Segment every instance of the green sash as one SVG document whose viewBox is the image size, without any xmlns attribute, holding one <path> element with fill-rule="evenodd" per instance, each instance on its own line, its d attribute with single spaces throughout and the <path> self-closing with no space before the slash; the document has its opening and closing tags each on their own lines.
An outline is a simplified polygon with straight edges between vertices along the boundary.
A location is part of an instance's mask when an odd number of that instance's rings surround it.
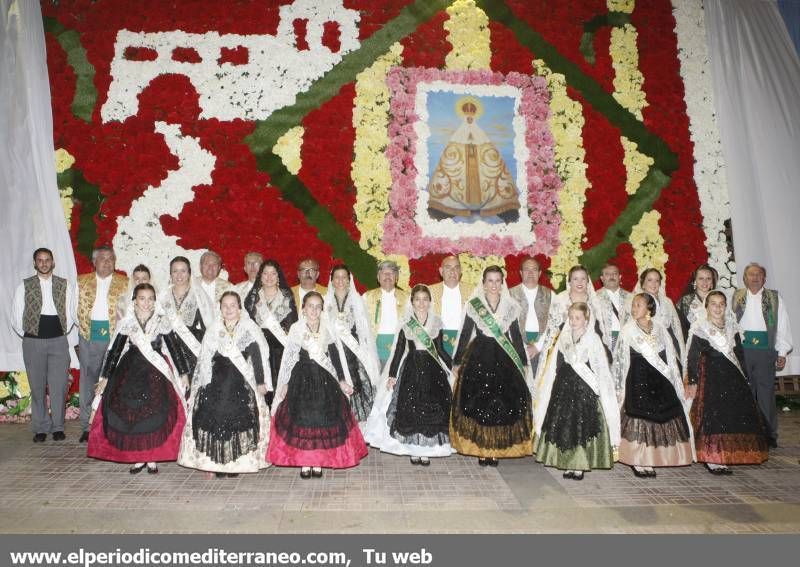
<svg viewBox="0 0 800 567">
<path fill-rule="evenodd" d="M 541 333 L 537 332 L 526 331 L 526 340 L 528 344 L 534 344 L 538 339 Z"/>
<path fill-rule="evenodd" d="M 110 341 L 110 330 L 109 321 L 105 320 L 106 321 L 91 320 L 90 333 L 90 341 Z"/>
<path fill-rule="evenodd" d="M 411 317 L 408 322 L 408 326 L 412 331 L 416 339 L 418 339 L 425 347 L 428 353 L 439 363 L 439 356 L 432 339 L 424 328 L 415 317 Z"/>
<path fill-rule="evenodd" d="M 744 338 L 743 347 L 747 349 L 764 350 L 769 350 L 769 344 L 768 335 L 767 331 L 744 331 Z"/>
<path fill-rule="evenodd" d="M 376 338 L 376 344 L 379 358 L 382 364 L 386 362 L 390 355 L 395 334 L 378 334 Z"/>
<path fill-rule="evenodd" d="M 518 354 L 509 340 L 502 332 L 493 316 L 489 310 L 477 296 L 470 301 L 470 303 L 478 315 L 491 332 L 494 338 L 512 360 L 523 378 L 525 377 L 524 365 Z"/>
<path fill-rule="evenodd" d="M 443 345 L 446 352 L 451 356 L 455 353 L 456 343 L 458 333 L 457 329 L 450 330 L 446 329 L 442 329 L 443 337 Z"/>
</svg>

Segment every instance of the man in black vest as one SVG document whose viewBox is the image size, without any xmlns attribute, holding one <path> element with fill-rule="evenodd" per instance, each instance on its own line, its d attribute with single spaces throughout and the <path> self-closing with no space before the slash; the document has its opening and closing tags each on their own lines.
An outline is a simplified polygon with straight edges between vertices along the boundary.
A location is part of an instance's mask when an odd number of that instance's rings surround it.
<svg viewBox="0 0 800 567">
<path fill-rule="evenodd" d="M 23 357 L 31 391 L 32 426 L 34 433 L 33 442 L 44 442 L 48 433 L 52 433 L 53 441 L 65 440 L 64 428 L 65 402 L 69 381 L 69 358 L 67 334 L 75 323 L 77 298 L 76 288 L 64 279 L 52 274 L 55 266 L 52 252 L 45 248 L 38 248 L 33 255 L 35 275 L 24 280 L 17 289 L 14 297 L 12 326 L 15 332 L 23 337 Z M 50 402 L 49 414 L 46 404 L 46 390 L 49 394 Z"/>
<path fill-rule="evenodd" d="M 777 291 L 765 288 L 767 272 L 764 267 L 756 263 L 750 263 L 745 268 L 743 274 L 744 288 L 738 289 L 733 294 L 732 309 L 744 334 L 743 344 L 746 372 L 754 396 L 768 423 L 770 447 L 777 448 L 778 428 L 778 421 L 775 397 L 775 386 L 776 370 L 783 370 L 786 364 L 786 357 L 793 349 L 791 330 L 787 313 L 783 299 Z"/>
</svg>

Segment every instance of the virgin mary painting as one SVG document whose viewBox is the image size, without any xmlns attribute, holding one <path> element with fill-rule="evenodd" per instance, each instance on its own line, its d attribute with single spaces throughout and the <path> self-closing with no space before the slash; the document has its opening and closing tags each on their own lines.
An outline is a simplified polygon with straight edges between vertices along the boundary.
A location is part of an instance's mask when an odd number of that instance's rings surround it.
<svg viewBox="0 0 800 567">
<path fill-rule="evenodd" d="M 458 99 L 455 105 L 455 113 L 462 118 L 462 122 L 449 139 L 427 186 L 429 194 L 428 211 L 432 218 L 439 220 L 456 217 L 499 217 L 505 224 L 519 220 L 519 192 L 512 176 L 499 150 L 477 123 L 478 118 L 483 114 L 483 105 L 477 97 L 465 96 Z"/>
</svg>

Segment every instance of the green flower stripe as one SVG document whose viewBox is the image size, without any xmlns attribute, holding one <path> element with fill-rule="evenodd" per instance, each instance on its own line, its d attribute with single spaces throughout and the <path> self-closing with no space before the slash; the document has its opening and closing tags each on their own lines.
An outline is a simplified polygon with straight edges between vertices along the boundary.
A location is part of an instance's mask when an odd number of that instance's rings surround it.
<svg viewBox="0 0 800 567">
<path fill-rule="evenodd" d="M 94 217 L 99 211 L 103 199 L 98 187 L 88 182 L 84 177 L 81 171 L 74 166 L 57 175 L 57 184 L 60 190 L 72 186 L 74 199 L 81 203 L 80 220 L 76 239 L 78 251 L 90 259 L 97 237 L 97 229 Z"/>
<path fill-rule="evenodd" d="M 76 86 L 71 108 L 73 114 L 86 122 L 91 122 L 93 110 L 97 101 L 98 94 L 94 84 L 95 69 L 88 60 L 78 32 L 65 27 L 53 17 L 44 17 L 44 31 L 53 34 L 66 53 L 68 62 L 76 76 Z"/>
</svg>

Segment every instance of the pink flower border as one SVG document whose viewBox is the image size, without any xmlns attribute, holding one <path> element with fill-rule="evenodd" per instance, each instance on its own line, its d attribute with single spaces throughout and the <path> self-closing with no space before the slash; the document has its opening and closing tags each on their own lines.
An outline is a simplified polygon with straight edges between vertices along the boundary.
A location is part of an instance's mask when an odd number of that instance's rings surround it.
<svg viewBox="0 0 800 567">
<path fill-rule="evenodd" d="M 390 105 L 392 120 L 389 126 L 390 143 L 385 153 L 390 163 L 393 184 L 389 197 L 390 209 L 384 221 L 383 250 L 390 254 L 403 254 L 411 258 L 418 258 L 429 253 L 457 253 L 468 251 L 478 256 L 515 254 L 519 253 L 551 255 L 557 249 L 560 218 L 557 208 L 559 200 L 558 193 L 562 182 L 555 169 L 554 156 L 554 141 L 548 125 L 550 95 L 544 78 L 511 72 L 507 75 L 490 71 L 449 71 L 430 68 L 412 68 L 394 67 L 387 76 L 387 83 L 392 94 Z M 513 236 L 500 236 L 491 233 L 485 237 L 464 237 L 456 239 L 423 236 L 421 227 L 415 221 L 417 197 L 415 157 L 417 140 L 414 125 L 418 118 L 415 106 L 418 83 L 444 81 L 455 84 L 478 85 L 511 85 L 522 90 L 520 110 L 526 121 L 525 141 L 529 150 L 529 158 L 526 164 L 528 184 L 528 208 L 535 237 L 535 243 L 520 249 Z"/>
</svg>

